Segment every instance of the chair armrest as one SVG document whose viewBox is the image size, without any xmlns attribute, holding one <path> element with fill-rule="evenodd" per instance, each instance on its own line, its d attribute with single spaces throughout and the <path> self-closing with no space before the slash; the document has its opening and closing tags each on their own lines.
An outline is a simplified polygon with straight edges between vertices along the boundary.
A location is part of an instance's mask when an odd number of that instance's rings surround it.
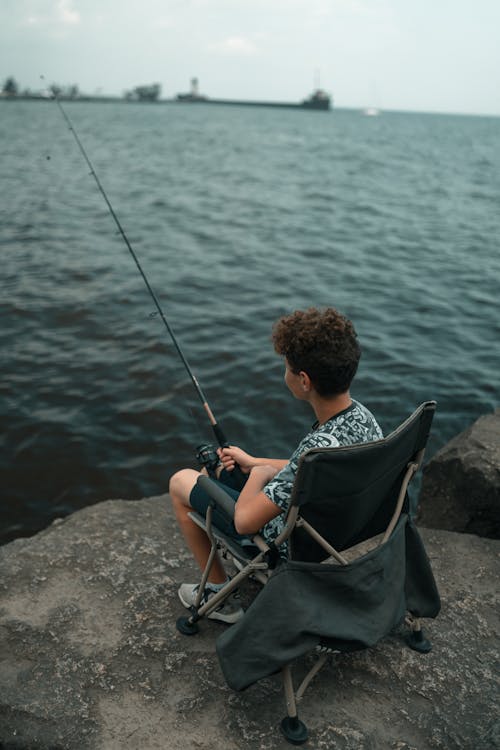
<svg viewBox="0 0 500 750">
<path fill-rule="evenodd" d="M 220 509 L 232 520 L 234 519 L 235 507 L 235 500 L 228 494 L 217 484 L 207 476 L 202 475 L 198 478 L 197 483 L 213 500 L 218 507 Z"/>
</svg>

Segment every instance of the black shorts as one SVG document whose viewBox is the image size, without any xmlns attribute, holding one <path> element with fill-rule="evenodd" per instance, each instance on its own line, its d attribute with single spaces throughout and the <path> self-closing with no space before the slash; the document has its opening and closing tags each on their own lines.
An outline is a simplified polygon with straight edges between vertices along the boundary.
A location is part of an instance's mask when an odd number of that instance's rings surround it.
<svg viewBox="0 0 500 750">
<path fill-rule="evenodd" d="M 225 534 L 239 541 L 249 537 L 239 534 L 236 530 L 233 522 L 221 511 L 216 507 L 213 509 L 212 520 L 213 524 L 221 531 Z M 196 483 L 191 492 L 189 500 L 191 507 L 202 516 L 206 518 L 206 514 L 210 501 L 210 496 Z M 235 484 L 231 473 L 223 469 L 218 480 L 213 480 L 236 502 L 240 494 L 240 490 L 235 489 Z"/>
</svg>

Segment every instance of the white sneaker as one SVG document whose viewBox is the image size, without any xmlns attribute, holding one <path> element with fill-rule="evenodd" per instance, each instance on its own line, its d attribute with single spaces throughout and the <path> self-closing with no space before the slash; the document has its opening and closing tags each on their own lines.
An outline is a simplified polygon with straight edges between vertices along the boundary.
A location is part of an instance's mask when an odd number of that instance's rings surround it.
<svg viewBox="0 0 500 750">
<path fill-rule="evenodd" d="M 225 600 L 221 601 L 220 605 L 208 614 L 207 618 L 230 624 L 235 623 L 243 617 L 244 611 L 239 602 L 239 598 L 236 592 L 232 592 Z M 194 606 L 199 588 L 199 584 L 193 584 L 183 583 L 178 590 L 178 595 L 181 602 L 188 609 Z M 206 587 L 201 598 L 199 605 L 200 607 L 208 601 L 216 592 L 209 587 Z"/>
</svg>

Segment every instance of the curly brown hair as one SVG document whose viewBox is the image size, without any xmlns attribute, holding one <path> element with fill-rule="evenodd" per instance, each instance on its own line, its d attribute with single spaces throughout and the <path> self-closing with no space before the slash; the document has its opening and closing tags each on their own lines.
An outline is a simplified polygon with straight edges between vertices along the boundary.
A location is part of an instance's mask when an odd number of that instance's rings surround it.
<svg viewBox="0 0 500 750">
<path fill-rule="evenodd" d="M 304 311 L 296 311 L 290 315 L 280 318 L 273 326 L 272 340 L 277 353 L 285 357 L 292 372 L 298 374 L 301 370 L 308 374 L 317 393 L 324 397 L 333 396 L 347 391 L 356 373 L 361 353 L 353 323 L 334 308 L 317 309 L 310 308 Z"/>
</svg>

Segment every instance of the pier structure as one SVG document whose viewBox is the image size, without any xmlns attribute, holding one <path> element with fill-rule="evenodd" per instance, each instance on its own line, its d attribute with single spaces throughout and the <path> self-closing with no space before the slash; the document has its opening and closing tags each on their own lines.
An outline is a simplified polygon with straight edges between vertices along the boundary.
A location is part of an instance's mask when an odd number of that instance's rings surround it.
<svg viewBox="0 0 500 750">
<path fill-rule="evenodd" d="M 177 94 L 176 100 L 181 103 L 200 104 L 208 104 L 232 106 L 263 107 L 305 109 L 326 111 L 331 109 L 331 97 L 322 89 L 316 88 L 312 94 L 301 102 L 283 102 L 277 101 L 243 100 L 212 98 L 206 96 L 199 93 L 199 83 L 198 78 L 194 77 L 191 80 L 191 88 L 189 92 Z"/>
</svg>

